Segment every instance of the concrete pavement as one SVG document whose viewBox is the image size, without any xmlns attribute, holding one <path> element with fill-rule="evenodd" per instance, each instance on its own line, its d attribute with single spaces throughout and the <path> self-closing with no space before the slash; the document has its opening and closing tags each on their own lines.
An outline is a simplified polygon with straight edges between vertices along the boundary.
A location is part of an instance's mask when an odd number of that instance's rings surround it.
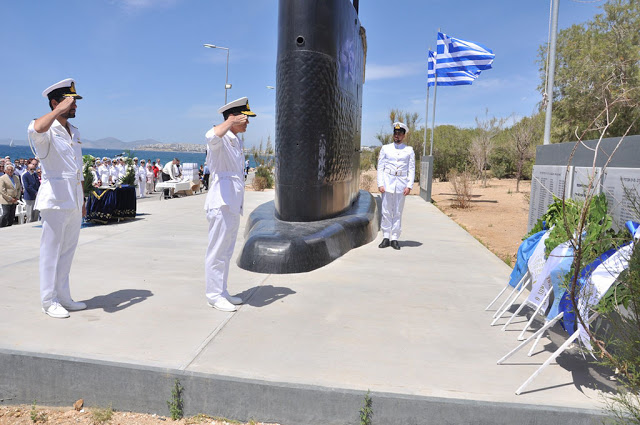
<svg viewBox="0 0 640 425">
<path fill-rule="evenodd" d="M 601 398 L 595 387 L 607 390 L 607 383 L 576 353 L 567 353 L 535 380 L 522 396 L 513 394 L 557 346 L 562 337 L 543 338 L 539 354 L 529 359 L 523 351 L 499 367 L 495 362 L 518 343 L 515 338 L 524 324 L 522 320 L 505 333 L 490 325 L 492 313 L 483 309 L 504 285 L 511 269 L 439 210 L 416 195 L 406 199 L 400 251 L 376 248 L 380 239 L 350 252 L 323 268 L 308 273 L 279 275 L 256 274 L 231 265 L 229 291 L 248 300 L 236 313 L 223 313 L 209 307 L 205 300 L 203 261 L 208 228 L 203 208 L 204 194 L 159 202 L 155 196 L 139 203 L 137 220 L 83 228 L 71 275 L 72 296 L 88 304 L 88 309 L 63 320 L 51 319 L 40 311 L 38 285 L 39 226 L 28 224 L 2 229 L 0 328 L 0 399 L 5 403 L 70 404 L 83 396 L 86 405 L 113 405 L 114 409 L 146 411 L 165 414 L 173 379 L 178 378 L 185 388 L 185 411 L 190 414 L 202 412 L 240 419 L 272 420 L 287 424 L 357 423 L 364 394 L 370 389 L 379 423 L 600 423 Z M 239 255 L 248 211 L 274 198 L 272 192 L 246 192 L 246 205 L 233 260 Z"/>
</svg>

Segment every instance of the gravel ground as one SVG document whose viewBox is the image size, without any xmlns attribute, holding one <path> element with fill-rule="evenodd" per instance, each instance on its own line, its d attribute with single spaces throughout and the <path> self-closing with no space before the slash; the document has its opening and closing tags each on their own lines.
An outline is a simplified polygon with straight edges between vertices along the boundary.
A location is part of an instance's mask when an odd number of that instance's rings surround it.
<svg viewBox="0 0 640 425">
<path fill-rule="evenodd" d="M 34 424 L 63 425 L 97 425 L 101 424 L 118 425 L 144 425 L 167 424 L 185 425 L 190 424 L 210 424 L 221 425 L 225 424 L 246 425 L 267 425 L 266 423 L 253 421 L 245 423 L 222 418 L 216 418 L 205 415 L 199 415 L 174 421 L 169 417 L 152 414 L 146 414 L 127 412 L 117 412 L 107 408 L 85 408 L 79 411 L 75 410 L 72 406 L 67 408 L 61 407 L 50 407 L 36 406 L 35 410 L 31 405 L 0 405 L 0 425 L 30 425 Z"/>
</svg>

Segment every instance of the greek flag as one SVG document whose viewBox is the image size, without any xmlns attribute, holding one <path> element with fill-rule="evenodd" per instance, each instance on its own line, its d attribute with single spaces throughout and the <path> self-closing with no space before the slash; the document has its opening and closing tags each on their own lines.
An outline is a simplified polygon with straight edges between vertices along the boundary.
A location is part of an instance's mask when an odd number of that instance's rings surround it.
<svg viewBox="0 0 640 425">
<path fill-rule="evenodd" d="M 435 53 L 429 49 L 428 54 L 428 84 L 427 82 L 428 87 L 431 87 L 435 85 L 435 68 L 434 70 L 436 58 Z"/>
<path fill-rule="evenodd" d="M 479 76 L 482 70 L 491 69 L 491 65 L 495 56 L 491 50 L 483 46 L 476 43 L 451 37 L 439 32 L 438 35 L 435 69 L 438 85 L 469 85 Z"/>
<path fill-rule="evenodd" d="M 437 86 L 470 85 L 478 76 L 480 71 L 474 72 L 460 70 L 438 69 L 437 72 Z M 434 68 L 436 67 L 436 55 L 433 51 L 429 50 L 428 69 L 428 87 L 434 86 L 436 82 L 436 72 Z"/>
</svg>

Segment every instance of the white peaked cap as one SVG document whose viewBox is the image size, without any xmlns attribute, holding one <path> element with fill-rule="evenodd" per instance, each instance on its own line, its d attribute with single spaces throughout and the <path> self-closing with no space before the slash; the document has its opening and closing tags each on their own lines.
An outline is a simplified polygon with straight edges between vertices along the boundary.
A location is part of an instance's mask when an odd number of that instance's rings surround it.
<svg viewBox="0 0 640 425">
<path fill-rule="evenodd" d="M 230 102 L 218 109 L 218 113 L 223 113 L 229 110 L 233 109 L 237 109 L 237 111 L 245 115 L 250 116 L 257 116 L 254 112 L 250 110 L 248 99 L 246 96 L 241 98 Z"/>
<path fill-rule="evenodd" d="M 46 98 L 53 91 L 59 89 L 67 89 L 64 94 L 68 96 L 74 97 L 78 99 L 82 99 L 82 96 L 77 95 L 75 88 L 75 81 L 71 78 L 67 78 L 52 85 L 47 88 L 42 92 L 42 96 Z"/>
<path fill-rule="evenodd" d="M 394 122 L 392 126 L 394 130 L 399 129 L 404 129 L 406 134 L 409 132 L 409 129 L 404 123 L 400 122 Z"/>
</svg>

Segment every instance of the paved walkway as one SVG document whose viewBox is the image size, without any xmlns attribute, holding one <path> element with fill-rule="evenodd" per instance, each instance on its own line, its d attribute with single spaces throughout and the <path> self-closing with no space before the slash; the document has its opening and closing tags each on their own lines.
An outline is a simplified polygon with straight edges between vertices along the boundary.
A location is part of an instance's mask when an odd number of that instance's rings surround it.
<svg viewBox="0 0 640 425">
<path fill-rule="evenodd" d="M 376 248 L 380 239 L 352 251 L 323 268 L 304 274 L 274 275 L 256 274 L 231 265 L 229 291 L 248 300 L 237 313 L 223 313 L 208 307 L 204 296 L 203 263 L 208 227 L 203 209 L 204 193 L 179 199 L 156 201 L 157 197 L 139 203 L 137 220 L 83 228 L 71 275 L 73 298 L 88 303 L 88 310 L 72 313 L 69 319 L 55 320 L 40 312 L 38 289 L 38 262 L 40 227 L 31 224 L 2 229 L 0 292 L 0 349 L 185 371 L 200 374 L 333 388 L 469 400 L 594 409 L 602 408 L 601 399 L 593 389 L 599 383 L 578 355 L 564 355 L 532 383 L 527 392 L 518 397 L 513 392 L 548 357 L 548 351 L 528 359 L 522 352 L 505 365 L 497 366 L 495 361 L 515 346 L 522 320 L 505 333 L 490 325 L 492 313 L 483 309 L 504 285 L 511 269 L 440 211 L 417 196 L 407 197 L 400 251 Z M 245 212 L 273 199 L 274 192 L 247 192 Z M 238 238 L 234 259 L 243 244 L 244 216 Z M 555 342 L 545 338 L 540 348 L 555 349 Z"/>
</svg>

